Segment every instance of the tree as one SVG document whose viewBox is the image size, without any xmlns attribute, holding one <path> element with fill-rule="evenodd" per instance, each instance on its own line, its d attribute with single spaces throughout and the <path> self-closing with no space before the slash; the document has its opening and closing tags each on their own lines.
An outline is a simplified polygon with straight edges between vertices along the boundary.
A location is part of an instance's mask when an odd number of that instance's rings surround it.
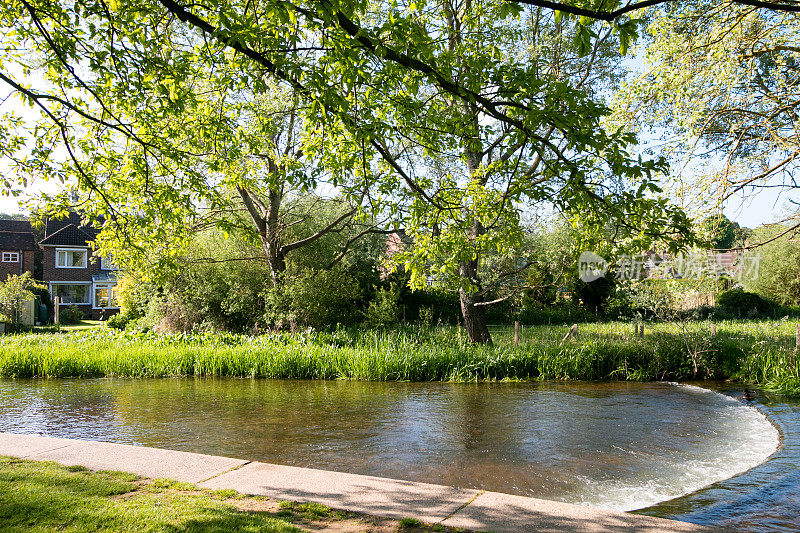
<svg viewBox="0 0 800 533">
<path fill-rule="evenodd" d="M 757 293 L 772 301 L 785 306 L 800 306 L 800 245 L 797 238 L 797 231 L 784 224 L 772 224 L 756 228 L 753 237 L 757 242 L 767 243 L 748 253 L 752 260 L 758 264 L 757 277 L 746 280 L 746 289 Z"/>
<path fill-rule="evenodd" d="M 798 190 L 796 178 L 800 162 L 800 32 L 800 13 L 753 8 L 761 3 L 694 1 L 660 7 L 652 12 L 645 48 L 646 69 L 626 86 L 617 99 L 618 115 L 638 130 L 642 123 L 669 131 L 661 148 L 689 172 L 676 181 L 689 183 L 688 196 L 706 203 L 710 201 L 714 210 L 731 197 L 755 193 L 767 189 L 778 189 L 791 196 Z M 709 165 L 710 171 L 697 172 L 700 164 Z"/>
<path fill-rule="evenodd" d="M 518 283 L 521 273 L 534 263 L 529 254 L 520 253 L 524 237 L 522 213 L 548 204 L 579 219 L 589 229 L 617 221 L 617 243 L 638 244 L 665 235 L 667 227 L 677 229 L 684 221 L 683 216 L 650 193 L 658 192 L 654 175 L 661 169 L 656 162 L 631 162 L 623 148 L 634 140 L 608 133 L 598 123 L 606 109 L 592 100 L 593 92 L 613 83 L 618 56 L 612 28 L 596 41 L 584 59 L 569 30 L 541 9 L 524 18 L 503 18 L 499 6 L 491 3 L 445 4 L 441 33 L 448 37 L 443 44 L 453 52 L 452 66 L 453 80 L 480 95 L 504 90 L 489 79 L 468 75 L 480 70 L 512 70 L 521 85 L 537 86 L 559 105 L 541 105 L 535 134 L 511 128 L 481 110 L 480 105 L 463 102 L 447 93 L 432 96 L 428 101 L 436 116 L 444 118 L 433 135 L 412 116 L 400 116 L 398 130 L 411 132 L 397 151 L 404 155 L 388 161 L 398 174 L 415 183 L 426 185 L 407 200 L 403 225 L 414 240 L 414 246 L 395 256 L 412 273 L 411 282 L 419 287 L 430 282 L 458 288 L 464 324 L 472 342 L 491 342 L 483 315 L 484 306 L 504 301 L 525 285 Z M 500 58 L 517 55 L 526 61 L 522 65 L 512 60 L 505 64 Z M 572 134 L 581 128 L 590 134 L 579 141 Z M 486 298 L 493 293 L 502 293 L 496 298 Z"/>
<path fill-rule="evenodd" d="M 481 261 L 488 249 L 504 255 L 519 242 L 519 219 L 523 207 L 545 203 L 569 214 L 586 229 L 616 223 L 619 242 L 641 243 L 685 229 L 687 219 L 658 196 L 657 176 L 665 166 L 629 155 L 635 136 L 602 128 L 601 119 L 609 112 L 587 84 L 597 52 L 615 40 L 625 49 L 636 26 L 613 24 L 596 34 L 585 25 L 571 26 L 547 10 L 529 10 L 498 0 L 387 4 L 352 2 L 253 3 L 235 0 L 213 8 L 167 0 L 107 4 L 87 1 L 13 0 L 0 8 L 0 25 L 15 30 L 4 35 L 6 50 L 27 50 L 25 58 L 8 53 L 0 79 L 44 117 L 30 132 L 30 156 L 20 157 L 18 149 L 27 140 L 17 140 L 3 154 L 15 161 L 21 174 L 44 175 L 77 182 L 88 218 L 99 219 L 127 245 L 148 256 L 148 247 L 158 247 L 156 257 L 168 257 L 175 239 L 190 239 L 173 231 L 196 218 L 198 206 L 212 210 L 220 206 L 220 185 L 241 156 L 265 154 L 242 125 L 241 102 L 274 97 L 276 85 L 297 100 L 306 132 L 316 130 L 303 145 L 303 156 L 361 211 L 390 214 L 416 236 L 414 252 L 405 259 L 418 286 L 432 265 L 461 292 L 462 314 L 472 341 L 490 342 L 481 309 L 486 295 L 511 273 L 501 272 L 491 281 L 482 280 Z M 261 208 L 249 192 L 240 195 L 256 225 L 268 220 L 276 183 L 291 180 L 291 166 L 269 155 Z M 528 49 L 553 30 L 556 44 L 570 42 L 578 57 L 568 62 L 528 61 Z M 17 139 L 26 122 L 7 116 L 3 131 Z M 268 228 L 260 233 L 268 255 L 286 245 L 274 245 Z M 29 70 L 28 57 L 37 68 L 34 86 L 19 79 Z M 67 209 L 63 197 L 50 207 Z M 276 270 L 280 270 L 280 254 L 274 254 Z M 22 14 L 30 24 L 17 22 Z"/>
<path fill-rule="evenodd" d="M 708 242 L 712 249 L 719 250 L 726 250 L 732 248 L 740 236 L 740 227 L 738 223 L 730 221 L 725 215 L 720 214 L 705 218 L 700 225 L 702 236 Z"/>
<path fill-rule="evenodd" d="M 5 315 L 13 325 L 17 325 L 20 321 L 23 303 L 34 299 L 34 295 L 29 289 L 44 288 L 33 279 L 29 271 L 21 275 L 9 275 L 5 282 L 0 282 L 0 312 Z"/>
</svg>

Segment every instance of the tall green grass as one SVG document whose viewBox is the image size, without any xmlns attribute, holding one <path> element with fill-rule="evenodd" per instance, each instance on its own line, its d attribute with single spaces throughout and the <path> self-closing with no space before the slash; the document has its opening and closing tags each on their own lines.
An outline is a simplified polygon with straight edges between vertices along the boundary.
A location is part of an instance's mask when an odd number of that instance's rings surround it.
<svg viewBox="0 0 800 533">
<path fill-rule="evenodd" d="M 581 324 L 578 338 L 561 341 L 568 328 L 543 326 L 524 328 L 520 347 L 513 346 L 511 328 L 494 330 L 495 346 L 477 346 L 469 344 L 460 329 L 452 327 L 406 328 L 398 331 L 342 330 L 331 333 L 274 334 L 255 337 L 231 335 L 161 335 L 101 330 L 54 334 L 19 334 L 0 338 L 0 377 L 95 377 L 106 376 L 151 377 L 186 375 L 313 379 L 346 379 L 384 381 L 631 380 L 737 379 L 789 394 L 800 394 L 800 379 L 794 343 L 795 321 L 754 322 L 733 321 L 718 323 L 713 336 L 710 323 L 679 323 L 647 324 L 644 338 L 635 337 L 631 323 Z"/>
</svg>

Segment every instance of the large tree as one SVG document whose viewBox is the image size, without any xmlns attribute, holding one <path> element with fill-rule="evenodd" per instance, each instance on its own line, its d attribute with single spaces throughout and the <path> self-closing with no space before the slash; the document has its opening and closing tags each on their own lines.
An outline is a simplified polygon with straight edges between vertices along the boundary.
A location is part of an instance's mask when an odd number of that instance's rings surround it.
<svg viewBox="0 0 800 533">
<path fill-rule="evenodd" d="M 292 161 L 281 167 L 252 136 L 242 135 L 240 104 L 254 98 L 270 98 L 276 84 L 297 98 L 307 136 L 301 151 L 316 171 L 304 184 L 311 187 L 321 174 L 359 209 L 392 214 L 398 223 L 408 226 L 418 239 L 407 261 L 417 284 L 433 266 L 458 287 L 469 336 L 475 342 L 490 342 L 480 308 L 490 287 L 480 276 L 481 259 L 488 249 L 501 253 L 519 242 L 519 214 L 530 204 L 545 203 L 567 213 L 586 228 L 615 224 L 621 238 L 644 242 L 684 227 L 685 218 L 657 197 L 656 175 L 664 165 L 630 156 L 634 135 L 603 129 L 601 119 L 609 112 L 583 78 L 584 64 L 578 59 L 545 65 L 548 54 L 530 54 L 552 30 L 591 65 L 607 34 L 624 49 L 636 24 L 609 24 L 604 31 L 585 23 L 575 26 L 546 10 L 528 9 L 501 0 L 377 3 L 345 1 L 257 3 L 233 0 L 211 7 L 168 0 L 130 2 L 13 0 L 0 8 L 4 53 L 0 79 L 43 116 L 25 137 L 18 135 L 31 121 L 6 115 L 0 133 L 7 141 L 2 154 L 16 162 L 20 172 L 76 181 L 88 216 L 100 216 L 130 246 L 170 242 L 176 228 L 196 215 L 198 206 L 215 208 L 220 184 L 242 156 L 265 155 L 264 181 L 237 191 L 256 222 L 269 220 L 270 197 L 282 181 L 292 183 Z M 255 188 L 266 194 L 261 207 L 250 192 Z M 269 255 L 269 230 L 261 233 Z"/>
<path fill-rule="evenodd" d="M 713 211 L 730 198 L 754 194 L 764 190 L 779 191 L 796 203 L 798 186 L 797 176 L 800 161 L 800 13 L 762 9 L 747 4 L 704 0 L 677 3 L 652 10 L 644 50 L 645 65 L 641 72 L 627 83 L 617 100 L 618 116 L 633 128 L 640 129 L 646 124 L 663 133 L 660 148 L 677 162 L 674 166 L 676 182 L 685 184 L 684 191 L 698 209 L 707 203 Z"/>
</svg>

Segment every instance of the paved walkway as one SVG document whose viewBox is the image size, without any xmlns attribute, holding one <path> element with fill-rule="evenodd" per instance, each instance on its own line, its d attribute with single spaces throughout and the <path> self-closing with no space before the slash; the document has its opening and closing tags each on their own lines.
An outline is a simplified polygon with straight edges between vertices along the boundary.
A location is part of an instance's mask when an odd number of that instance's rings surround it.
<svg viewBox="0 0 800 533">
<path fill-rule="evenodd" d="M 0 455 L 52 461 L 67 465 L 79 465 L 95 470 L 117 470 L 152 478 L 168 478 L 192 483 L 210 489 L 233 489 L 241 493 L 302 502 L 318 502 L 334 508 L 393 518 L 414 517 L 425 522 L 481 531 L 513 532 L 688 532 L 709 530 L 696 525 L 512 495 L 343 473 L 270 464 L 184 452 L 102 442 L 0 433 Z"/>
</svg>

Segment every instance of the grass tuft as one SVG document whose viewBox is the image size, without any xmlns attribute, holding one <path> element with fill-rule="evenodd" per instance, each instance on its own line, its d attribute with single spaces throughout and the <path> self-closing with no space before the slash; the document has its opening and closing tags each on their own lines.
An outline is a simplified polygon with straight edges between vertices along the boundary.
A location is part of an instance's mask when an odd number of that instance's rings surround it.
<svg viewBox="0 0 800 533">
<path fill-rule="evenodd" d="M 421 526 L 422 522 L 416 518 L 412 518 L 406 517 L 399 520 L 399 526 L 401 529 L 406 528 L 416 528 Z"/>
</svg>

